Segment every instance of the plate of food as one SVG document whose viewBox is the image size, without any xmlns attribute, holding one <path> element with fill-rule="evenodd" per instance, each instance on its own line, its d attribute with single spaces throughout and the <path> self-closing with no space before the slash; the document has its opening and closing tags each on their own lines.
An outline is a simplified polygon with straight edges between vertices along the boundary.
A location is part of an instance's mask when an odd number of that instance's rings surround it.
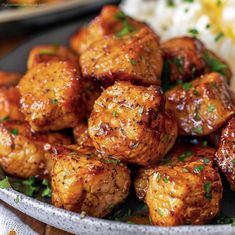
<svg viewBox="0 0 235 235">
<path fill-rule="evenodd" d="M 227 53 L 221 54 L 219 48 L 233 38 L 225 32 L 218 38 L 218 32 L 214 30 L 210 33 L 211 37 L 216 36 L 217 47 L 211 48 L 206 45 L 207 40 L 195 25 L 192 31 L 192 19 L 188 21 L 186 33 L 169 37 L 170 32 L 158 33 L 157 27 L 138 20 L 139 13 L 129 12 L 133 17 L 128 16 L 127 12 L 131 9 L 127 0 L 121 7 L 106 5 L 99 14 L 88 18 L 37 36 L 29 40 L 0 61 L 0 93 L 2 97 L 0 117 L 0 165 L 2 169 L 0 173 L 0 199 L 28 215 L 53 226 L 75 234 L 109 235 L 160 234 L 166 235 L 181 234 L 235 234 L 235 203 L 234 197 L 235 157 L 234 141 L 235 131 L 235 103 L 233 87 L 233 63 L 228 56 L 235 44 L 231 44 Z M 185 13 L 185 7 L 197 9 L 198 1 L 150 1 L 143 9 L 144 20 L 148 21 L 148 14 L 153 8 L 152 4 L 165 4 L 162 12 L 170 9 L 172 17 L 183 4 Z M 220 8 L 226 9 L 226 4 L 221 1 Z M 177 26 L 182 28 L 182 22 Z"/>
</svg>

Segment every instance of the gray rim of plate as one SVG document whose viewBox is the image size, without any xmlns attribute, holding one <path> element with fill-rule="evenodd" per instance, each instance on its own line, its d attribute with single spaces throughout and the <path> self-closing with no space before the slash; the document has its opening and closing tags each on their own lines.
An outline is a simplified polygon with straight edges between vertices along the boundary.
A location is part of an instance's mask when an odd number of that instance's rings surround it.
<svg viewBox="0 0 235 235">
<path fill-rule="evenodd" d="M 57 208 L 52 205 L 45 203 L 29 197 L 12 189 L 0 189 L 0 199 L 13 207 L 30 216 L 45 223 L 68 232 L 81 235 L 135 235 L 139 234 L 154 235 L 184 235 L 188 234 L 201 235 L 231 235 L 235 234 L 235 227 L 228 225 L 218 225 L 186 226 L 164 227 L 145 225 L 137 225 L 113 221 L 91 217 Z M 20 199 L 18 203 L 16 198 Z"/>
</svg>

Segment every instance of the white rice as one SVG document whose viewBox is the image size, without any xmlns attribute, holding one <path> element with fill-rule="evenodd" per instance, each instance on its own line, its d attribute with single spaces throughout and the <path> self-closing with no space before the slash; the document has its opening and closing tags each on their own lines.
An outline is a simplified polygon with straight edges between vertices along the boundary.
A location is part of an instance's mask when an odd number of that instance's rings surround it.
<svg viewBox="0 0 235 235">
<path fill-rule="evenodd" d="M 125 13 L 139 20 L 144 21 L 150 25 L 160 37 L 162 41 L 178 36 L 190 35 L 189 29 L 197 29 L 199 33 L 198 38 L 209 48 L 225 60 L 230 66 L 233 72 L 232 86 L 235 91 L 235 42 L 229 37 L 224 36 L 220 40 L 216 41 L 215 38 L 221 31 L 216 31 L 216 26 L 212 23 L 210 18 L 206 13 L 200 0 L 194 0 L 191 4 L 182 0 L 174 0 L 174 6 L 170 8 L 167 4 L 167 0 L 124 0 L 121 5 L 122 8 Z M 223 25 L 226 24 L 233 28 L 235 33 L 235 0 L 227 0 L 225 6 L 223 7 L 221 21 Z M 208 24 L 212 26 L 209 29 L 205 27 Z"/>
</svg>

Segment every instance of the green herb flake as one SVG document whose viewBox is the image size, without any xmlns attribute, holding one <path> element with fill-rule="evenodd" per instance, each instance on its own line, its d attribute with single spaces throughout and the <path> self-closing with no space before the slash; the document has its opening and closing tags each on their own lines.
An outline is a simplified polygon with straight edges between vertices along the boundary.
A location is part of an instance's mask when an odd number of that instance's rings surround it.
<svg viewBox="0 0 235 235">
<path fill-rule="evenodd" d="M 47 179 L 43 179 L 42 184 L 44 187 L 45 185 L 45 189 L 43 190 L 41 195 L 43 196 L 41 197 L 51 197 L 51 193 L 52 193 L 50 184 L 48 180 Z"/>
<path fill-rule="evenodd" d="M 184 60 L 181 58 L 179 58 L 174 56 L 173 59 L 173 61 L 172 61 L 178 69 L 178 71 L 182 74 L 184 71 L 184 66 L 183 68 Z"/>
<path fill-rule="evenodd" d="M 9 178 L 7 176 L 2 180 L 0 182 L 0 188 L 2 189 L 6 189 L 11 188 L 11 185 L 9 181 Z"/>
<path fill-rule="evenodd" d="M 197 37 L 199 35 L 199 31 L 197 29 L 193 28 L 191 30 L 190 28 L 188 32 L 194 37 Z"/>
<path fill-rule="evenodd" d="M 138 110 L 139 115 L 140 114 L 143 114 L 144 110 L 144 106 L 141 106 Z"/>
<path fill-rule="evenodd" d="M 200 116 L 198 112 L 198 109 L 195 113 L 195 115 L 194 119 L 197 121 L 201 120 Z"/>
<path fill-rule="evenodd" d="M 231 162 L 234 164 L 235 164 L 235 160 L 234 158 Z"/>
<path fill-rule="evenodd" d="M 162 217 L 164 216 L 164 213 L 163 212 L 159 207 L 158 210 L 157 210 L 159 215 Z"/>
<path fill-rule="evenodd" d="M 185 173 L 188 173 L 190 171 L 186 168 L 184 168 L 181 170 Z"/>
<path fill-rule="evenodd" d="M 117 165 L 120 164 L 121 161 L 118 159 L 112 158 L 108 158 L 110 159 L 102 159 L 101 161 L 108 164 L 113 164 Z"/>
<path fill-rule="evenodd" d="M 205 196 L 207 199 L 211 199 L 212 195 L 211 194 L 211 182 L 207 181 L 208 182 L 205 182 L 204 186 Z"/>
<path fill-rule="evenodd" d="M 203 163 L 205 164 L 209 164 L 210 162 L 211 161 L 207 158 L 203 158 Z"/>
<path fill-rule="evenodd" d="M 208 111 L 209 113 L 213 113 L 214 112 L 216 108 L 215 105 L 211 104 L 209 104 L 208 107 Z"/>
<path fill-rule="evenodd" d="M 204 168 L 204 166 L 203 165 L 199 165 L 195 167 L 194 166 L 193 172 L 198 174 L 202 172 Z"/>
<path fill-rule="evenodd" d="M 204 146 L 202 147 L 207 147 L 208 145 L 208 141 L 206 140 L 204 140 L 202 144 Z"/>
<path fill-rule="evenodd" d="M 217 0 L 216 3 L 216 4 L 219 8 L 222 4 L 222 1 L 221 0 Z"/>
<path fill-rule="evenodd" d="M 224 33 L 220 32 L 222 33 L 217 34 L 214 40 L 217 42 L 221 40 L 224 36 Z"/>
<path fill-rule="evenodd" d="M 225 215 L 221 215 L 214 219 L 215 224 L 232 224 L 230 225 L 235 226 L 235 219 L 234 217 L 230 217 Z"/>
<path fill-rule="evenodd" d="M 118 19 L 122 21 L 122 30 L 120 32 L 116 33 L 117 38 L 118 37 L 122 37 L 134 31 L 133 27 L 129 24 L 127 16 L 121 11 L 118 12 L 114 15 L 116 19 Z"/>
<path fill-rule="evenodd" d="M 203 130 L 202 126 L 197 126 L 199 127 L 192 128 L 192 132 L 193 132 L 197 134 L 203 134 Z"/>
<path fill-rule="evenodd" d="M 46 55 L 51 56 L 55 55 L 55 52 L 51 50 L 43 50 L 39 52 L 39 55 Z"/>
<path fill-rule="evenodd" d="M 193 91 L 193 93 L 195 96 L 199 96 L 200 95 L 199 91 L 195 88 Z"/>
<path fill-rule="evenodd" d="M 158 183 L 161 178 L 161 175 L 158 171 L 156 177 L 157 181 Z"/>
<path fill-rule="evenodd" d="M 21 196 L 19 195 L 17 195 L 17 197 L 15 199 L 16 204 L 18 204 L 21 200 Z"/>
<path fill-rule="evenodd" d="M 11 133 L 16 136 L 18 135 L 18 130 L 19 129 L 15 128 L 11 130 Z"/>
<path fill-rule="evenodd" d="M 25 193 L 28 196 L 32 197 L 35 193 L 39 192 L 39 187 L 35 184 L 37 184 L 37 178 L 33 176 L 31 177 L 30 177 L 27 179 L 23 181 L 22 180 L 22 184 L 26 186 Z"/>
<path fill-rule="evenodd" d="M 212 26 L 208 23 L 209 24 L 206 24 L 205 28 L 208 29 Z"/>
<path fill-rule="evenodd" d="M 193 3 L 195 1 L 193 0 L 182 0 L 185 2 L 189 3 Z"/>
<path fill-rule="evenodd" d="M 163 181 L 166 183 L 170 182 L 169 181 L 169 176 L 167 176 L 163 178 Z"/>
<path fill-rule="evenodd" d="M 53 105 L 55 105 L 59 102 L 58 101 L 57 99 L 53 99 L 51 100 Z"/>
<path fill-rule="evenodd" d="M 203 57 L 205 62 L 209 68 L 212 72 L 217 72 L 223 75 L 225 74 L 225 71 L 223 70 L 227 69 L 227 65 L 223 63 L 213 56 L 209 54 L 211 53 L 205 52 L 207 53 L 204 53 Z M 216 89 L 216 86 L 215 87 Z"/>
<path fill-rule="evenodd" d="M 0 123 L 1 123 L 10 119 L 10 117 L 8 116 L 4 116 L 1 120 L 0 118 Z"/>
<path fill-rule="evenodd" d="M 114 109 L 112 112 L 112 116 L 115 117 L 117 117 L 117 113 Z"/>
<path fill-rule="evenodd" d="M 183 162 L 183 160 L 184 162 L 186 158 L 191 157 L 194 153 L 191 151 L 187 151 L 189 150 L 186 151 L 182 154 L 179 156 L 179 161 Z"/>
<path fill-rule="evenodd" d="M 130 59 L 130 61 L 132 65 L 136 65 L 137 63 L 137 61 L 133 59 Z"/>
<path fill-rule="evenodd" d="M 182 88 L 187 92 L 191 89 L 192 85 L 192 83 L 190 82 L 186 83 L 184 83 L 182 84 Z"/>
</svg>

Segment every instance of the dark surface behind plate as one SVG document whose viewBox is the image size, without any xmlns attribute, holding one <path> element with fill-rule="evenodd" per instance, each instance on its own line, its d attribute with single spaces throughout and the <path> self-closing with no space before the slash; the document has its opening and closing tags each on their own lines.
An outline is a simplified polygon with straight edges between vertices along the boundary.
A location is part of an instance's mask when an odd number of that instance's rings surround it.
<svg viewBox="0 0 235 235">
<path fill-rule="evenodd" d="M 7 193 L 0 192 L 0 199 L 1 199 L 37 219 L 57 227 L 71 232 L 86 231 L 86 222 L 90 227 L 93 223 L 95 231 L 89 228 L 86 233 L 80 233 L 83 234 L 97 234 L 101 235 L 100 230 L 105 232 L 101 234 L 118 234 L 122 235 L 127 234 L 166 234 L 164 235 L 173 234 L 194 234 L 201 234 L 199 235 L 208 234 L 235 234 L 235 228 L 231 229 L 231 225 L 221 226 L 214 226 L 214 229 L 211 229 L 211 226 L 187 226 L 164 229 L 159 228 L 155 228 L 148 226 L 137 226 L 129 225 L 105 220 L 87 219 L 80 223 L 81 229 L 77 228 L 73 228 L 73 223 L 76 227 L 74 220 L 80 216 L 77 214 L 68 212 L 64 212 L 65 220 L 72 222 L 67 227 L 64 225 L 58 225 L 58 221 L 63 221 L 60 216 L 63 216 L 63 210 L 56 209 L 53 213 L 53 207 L 44 203 L 38 204 L 37 212 L 36 214 L 32 213 L 33 208 L 37 206 L 37 200 L 24 198 L 25 204 L 19 205 L 15 204 L 13 198 L 19 193 L 11 191 Z M 23 73 L 25 72 L 28 53 L 32 46 L 40 44 L 57 43 L 68 45 L 68 39 L 77 29 L 88 22 L 95 15 L 89 15 L 89 17 L 75 21 L 74 22 L 40 34 L 31 38 L 4 58 L 0 60 L 0 69 L 2 70 L 13 71 Z M 235 193 L 231 192 L 227 183 L 225 182 L 224 198 L 222 204 L 222 209 L 223 213 L 229 216 L 235 216 Z M 43 220 L 43 215 L 48 209 L 48 215 L 56 217 L 51 220 Z M 106 226 L 106 228 L 100 229 L 99 226 Z M 147 233 L 139 233 L 144 231 Z"/>
</svg>

